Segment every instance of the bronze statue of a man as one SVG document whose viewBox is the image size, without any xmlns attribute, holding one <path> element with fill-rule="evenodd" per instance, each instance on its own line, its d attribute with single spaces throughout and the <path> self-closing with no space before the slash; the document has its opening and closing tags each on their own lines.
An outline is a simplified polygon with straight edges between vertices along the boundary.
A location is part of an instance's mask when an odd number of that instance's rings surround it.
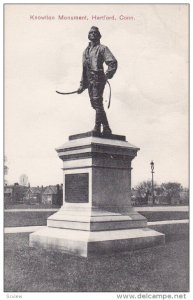
<svg viewBox="0 0 193 300">
<path fill-rule="evenodd" d="M 96 110 L 96 115 L 95 126 L 93 130 L 94 132 L 101 133 L 101 125 L 103 125 L 103 134 L 111 134 L 111 131 L 103 105 L 103 93 L 105 85 L 108 79 L 111 79 L 115 73 L 117 69 L 117 61 L 109 49 L 105 46 L 100 44 L 101 35 L 97 27 L 93 26 L 90 30 L 88 34 L 88 38 L 90 41 L 88 46 L 83 53 L 83 69 L 82 76 L 78 93 L 82 93 L 87 87 L 92 107 Z M 105 62 L 108 67 L 104 73 L 103 63 Z"/>
</svg>

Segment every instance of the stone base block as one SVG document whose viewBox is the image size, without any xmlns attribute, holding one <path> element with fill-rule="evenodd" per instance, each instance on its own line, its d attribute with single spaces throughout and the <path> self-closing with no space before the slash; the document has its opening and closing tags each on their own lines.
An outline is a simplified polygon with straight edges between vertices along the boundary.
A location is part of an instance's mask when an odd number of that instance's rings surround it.
<svg viewBox="0 0 193 300">
<path fill-rule="evenodd" d="M 143 248 L 150 247 L 155 245 L 164 244 L 165 240 L 165 235 L 154 230 L 147 228 L 102 231 L 96 232 L 87 231 L 64 229 L 47 227 L 31 234 L 30 235 L 30 247 L 39 247 L 51 250 L 63 252 L 85 257 L 94 255 L 107 254 L 138 249 Z"/>
<path fill-rule="evenodd" d="M 76 206 L 76 210 L 72 205 L 66 205 L 56 213 L 50 216 L 47 220 L 47 226 L 49 227 L 69 229 L 82 230 L 93 231 L 110 230 L 125 229 L 147 227 L 147 219 L 135 211 L 131 207 L 127 214 L 123 215 L 124 214 L 110 212 L 106 210 L 92 207 L 90 208 L 83 208 Z"/>
</svg>

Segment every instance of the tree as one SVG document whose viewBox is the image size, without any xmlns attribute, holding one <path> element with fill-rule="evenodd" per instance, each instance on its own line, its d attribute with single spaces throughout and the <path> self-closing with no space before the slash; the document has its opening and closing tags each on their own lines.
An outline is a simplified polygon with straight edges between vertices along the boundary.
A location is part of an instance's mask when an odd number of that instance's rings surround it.
<svg viewBox="0 0 193 300">
<path fill-rule="evenodd" d="M 176 182 L 169 182 L 165 183 L 162 183 L 161 187 L 166 194 L 167 199 L 168 203 L 168 204 L 172 204 L 172 199 L 177 198 L 175 199 L 179 199 L 180 197 L 180 192 L 183 191 L 183 188 L 181 184 Z"/>
<path fill-rule="evenodd" d="M 28 188 L 28 187 L 17 184 L 19 183 L 14 183 L 13 192 L 13 202 L 18 203 L 22 203 L 24 200 L 26 192 Z"/>
<path fill-rule="evenodd" d="M 156 196 L 160 196 L 163 195 L 164 192 L 163 187 L 159 186 L 156 186 L 155 188 L 155 192 Z"/>
<path fill-rule="evenodd" d="M 148 197 L 151 195 L 152 191 L 152 183 L 149 179 L 149 181 L 144 181 L 138 184 L 134 189 L 136 190 L 137 194 L 138 202 L 140 202 L 142 204 L 148 203 Z M 157 185 L 154 181 L 154 191 L 156 190 L 157 186 Z"/>
<path fill-rule="evenodd" d="M 7 158 L 8 157 L 4 156 L 4 183 L 6 186 L 7 182 L 6 176 L 8 173 L 8 169 L 9 169 L 7 165 Z"/>
<path fill-rule="evenodd" d="M 151 193 L 152 189 L 152 183 L 149 179 L 149 181 L 144 181 L 138 184 L 135 188 L 135 189 L 138 193 L 140 197 L 144 197 L 147 193 L 147 192 Z M 154 189 L 156 189 L 157 185 L 154 181 Z"/>
</svg>

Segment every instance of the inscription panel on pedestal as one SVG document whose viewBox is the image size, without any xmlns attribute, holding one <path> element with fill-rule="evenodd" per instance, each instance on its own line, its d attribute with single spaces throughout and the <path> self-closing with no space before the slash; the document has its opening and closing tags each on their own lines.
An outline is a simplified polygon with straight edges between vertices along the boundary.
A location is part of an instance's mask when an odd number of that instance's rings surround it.
<svg viewBox="0 0 193 300">
<path fill-rule="evenodd" d="M 66 174 L 65 177 L 65 202 L 72 203 L 88 203 L 89 201 L 88 192 L 89 186 L 88 181 L 89 183 L 89 174 L 87 173 L 78 173 L 76 174 Z"/>
</svg>

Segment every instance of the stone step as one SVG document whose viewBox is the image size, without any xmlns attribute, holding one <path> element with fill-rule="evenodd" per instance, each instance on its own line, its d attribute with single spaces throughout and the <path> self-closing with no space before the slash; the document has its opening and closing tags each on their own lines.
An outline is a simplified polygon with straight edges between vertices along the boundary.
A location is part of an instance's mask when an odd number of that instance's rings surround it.
<svg viewBox="0 0 193 300">
<path fill-rule="evenodd" d="M 131 210 L 131 212 L 127 214 L 123 215 L 119 213 L 114 213 L 107 211 L 99 209 L 88 209 L 82 210 L 78 209 L 77 211 L 73 210 L 67 210 L 61 209 L 60 211 L 50 216 L 47 220 L 47 227 L 61 228 L 81 230 L 99 231 L 102 230 L 110 230 L 125 229 L 143 227 L 147 226 L 147 219 L 138 213 Z"/>
<path fill-rule="evenodd" d="M 148 228 L 144 228 L 121 230 L 102 231 L 98 232 L 72 230 L 47 227 L 31 234 L 30 235 L 30 247 L 40 247 L 51 250 L 63 252 L 85 257 L 95 255 L 108 254 L 117 252 L 133 250 L 141 248 L 151 247 L 155 245 L 160 245 L 165 243 L 165 235 L 154 230 Z"/>
</svg>

